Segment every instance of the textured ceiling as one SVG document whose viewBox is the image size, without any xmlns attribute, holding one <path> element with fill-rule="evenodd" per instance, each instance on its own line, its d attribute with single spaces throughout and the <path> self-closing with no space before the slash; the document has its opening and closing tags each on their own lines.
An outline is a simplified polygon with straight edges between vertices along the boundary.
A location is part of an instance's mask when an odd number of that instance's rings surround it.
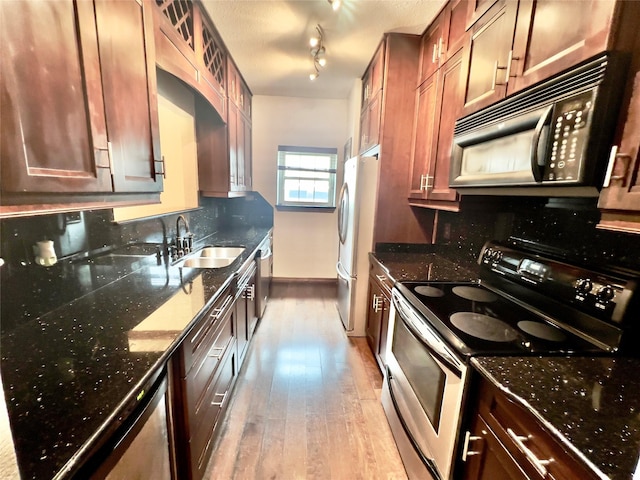
<svg viewBox="0 0 640 480">
<path fill-rule="evenodd" d="M 264 95 L 342 99 L 347 98 L 355 78 L 360 78 L 385 32 L 422 33 L 443 5 L 444 0 L 401 1 L 389 0 L 343 0 L 341 8 L 335 13 L 327 0 L 202 0 L 242 74 L 254 95 Z M 308 42 L 318 23 L 324 29 L 327 64 L 315 81 L 309 81 L 309 74 L 314 70 Z"/>
</svg>

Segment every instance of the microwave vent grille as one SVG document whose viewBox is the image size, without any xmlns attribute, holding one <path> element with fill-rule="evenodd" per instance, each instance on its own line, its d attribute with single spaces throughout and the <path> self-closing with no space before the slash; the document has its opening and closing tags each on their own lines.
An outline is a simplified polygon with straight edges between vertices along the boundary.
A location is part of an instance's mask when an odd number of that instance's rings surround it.
<svg viewBox="0 0 640 480">
<path fill-rule="evenodd" d="M 489 125 L 499 123 L 526 112 L 533 111 L 545 105 L 583 92 L 593 88 L 604 82 L 610 60 L 609 55 L 603 55 L 577 68 L 571 70 L 557 77 L 550 81 L 546 81 L 507 98 L 480 111 L 458 120 L 455 126 L 454 135 L 461 135 L 479 128 L 485 128 Z"/>
</svg>

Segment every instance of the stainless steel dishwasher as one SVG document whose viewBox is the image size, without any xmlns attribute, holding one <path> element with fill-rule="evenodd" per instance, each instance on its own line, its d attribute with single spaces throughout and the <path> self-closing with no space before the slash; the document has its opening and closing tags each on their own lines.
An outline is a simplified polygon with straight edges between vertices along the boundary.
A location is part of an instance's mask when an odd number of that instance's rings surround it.
<svg viewBox="0 0 640 480">
<path fill-rule="evenodd" d="M 168 396 L 167 372 L 163 369 L 138 390 L 137 395 L 125 407 L 114 421 L 113 432 L 108 438 L 91 456 L 89 460 L 70 476 L 75 479 L 83 479 L 88 478 L 114 480 L 120 479 L 161 480 L 169 480 L 176 478 L 172 439 L 169 428 L 167 408 Z"/>
<path fill-rule="evenodd" d="M 271 282 L 273 271 L 273 240 L 272 233 L 269 233 L 269 235 L 261 244 L 259 248 L 257 292 L 256 311 L 258 317 L 261 318 L 264 312 L 270 292 Z"/>
</svg>

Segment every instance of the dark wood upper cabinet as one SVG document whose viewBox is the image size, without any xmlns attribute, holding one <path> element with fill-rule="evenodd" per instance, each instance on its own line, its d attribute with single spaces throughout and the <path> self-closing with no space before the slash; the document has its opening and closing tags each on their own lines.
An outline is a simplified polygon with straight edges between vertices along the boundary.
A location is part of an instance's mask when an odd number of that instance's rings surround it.
<svg viewBox="0 0 640 480">
<path fill-rule="evenodd" d="M 470 0 L 452 0 L 446 4 L 441 12 L 424 33 L 422 37 L 421 48 L 419 85 L 423 82 L 460 50 L 464 45 L 466 37 L 466 26 L 468 11 L 470 4 Z"/>
<path fill-rule="evenodd" d="M 97 37 L 93 2 L 60 1 L 53 2 L 0 2 L 0 15 L 3 52 L 1 57 L 2 73 L 0 77 L 1 105 L 1 192 L 111 192 L 112 188 Z"/>
<path fill-rule="evenodd" d="M 616 4 L 614 0 L 584 0 L 579 2 L 555 0 L 520 0 L 513 46 L 512 63 L 510 68 L 511 76 L 508 80 L 508 94 L 518 91 L 564 70 L 611 47 L 611 35 Z"/>
<path fill-rule="evenodd" d="M 598 227 L 612 230 L 636 233 L 640 233 L 640 33 L 638 33 L 637 42 L 628 83 L 628 91 L 625 96 L 629 99 L 626 108 L 622 109 L 620 140 L 612 149 L 604 185 L 599 198 L 598 206 L 602 212 L 601 218 Z"/>
<path fill-rule="evenodd" d="M 200 93 L 215 109 L 223 121 L 227 120 L 226 89 L 226 50 L 217 32 L 202 10 L 202 4 L 188 0 L 156 0 L 154 11 L 156 54 L 156 62 L 159 67 L 179 78 Z"/>
<path fill-rule="evenodd" d="M 362 102 L 360 125 L 360 132 L 359 153 L 364 152 L 379 144 L 379 140 L 382 109 L 382 95 L 384 72 L 384 58 L 385 46 L 383 42 L 376 51 L 363 77 Z"/>
<path fill-rule="evenodd" d="M 25 205 L 3 209 L 3 213 L 16 214 L 37 210 L 44 211 L 60 208 L 69 203 L 92 205 L 99 201 L 103 206 L 109 202 L 146 203 L 154 200 L 150 197 L 108 197 L 73 196 L 78 193 L 156 193 L 161 191 L 163 166 L 160 152 L 152 25 L 145 5 L 132 0 L 110 1 L 98 0 L 94 2 L 81 1 L 33 2 L 1 2 L 2 40 L 6 50 L 2 58 L 2 177 L 3 205 Z"/>
<path fill-rule="evenodd" d="M 196 128 L 198 147 L 199 188 L 203 195 L 218 197 L 233 197 L 245 195 L 252 187 L 252 148 L 251 93 L 234 63 L 229 58 L 227 67 L 229 91 L 227 118 L 226 124 L 216 117 L 210 105 L 200 102 L 196 106 Z"/>
<path fill-rule="evenodd" d="M 506 77 L 509 72 L 507 65 L 509 61 L 518 6 L 517 2 L 502 0 L 488 10 L 485 15 L 470 29 L 463 67 L 466 73 L 466 82 L 464 90 L 464 115 L 489 105 L 504 97 L 507 91 Z"/>
<path fill-rule="evenodd" d="M 560 0 L 521 0 L 517 2 L 508 0 L 478 2 L 474 0 L 468 10 L 471 24 L 465 62 L 466 77 L 464 115 L 466 115 L 572 67 L 579 63 L 607 50 L 629 51 L 634 40 L 634 33 L 629 25 L 630 19 L 637 14 L 634 2 L 622 2 L 614 0 L 587 0 L 579 2 L 568 2 Z"/>
<path fill-rule="evenodd" d="M 164 166 L 160 151 L 156 75 L 154 57 L 153 24 L 150 11 L 146 3 L 139 4 L 136 0 L 97 0 L 95 4 L 98 39 L 108 137 L 112 159 L 114 192 L 162 192 Z"/>
</svg>

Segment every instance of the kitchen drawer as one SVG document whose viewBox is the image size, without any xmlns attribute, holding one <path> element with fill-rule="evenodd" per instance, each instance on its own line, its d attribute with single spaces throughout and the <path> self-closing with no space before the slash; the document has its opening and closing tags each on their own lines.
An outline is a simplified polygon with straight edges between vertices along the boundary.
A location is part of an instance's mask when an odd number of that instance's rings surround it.
<svg viewBox="0 0 640 480">
<path fill-rule="evenodd" d="M 211 386 L 207 391 L 206 396 L 201 406 L 201 410 L 198 414 L 198 420 L 192 419 L 192 425 L 196 425 L 190 439 L 191 466 L 196 478 L 202 478 L 208 463 L 215 440 L 214 432 L 230 399 L 230 391 L 233 385 L 233 380 L 237 372 L 237 362 L 235 349 L 229 349 L 225 355 L 223 363 L 217 372 Z"/>
<path fill-rule="evenodd" d="M 233 296 L 230 288 L 227 288 L 209 311 L 205 314 L 203 318 L 196 326 L 186 337 L 182 345 L 180 358 L 180 374 L 182 378 L 186 377 L 195 364 L 201 364 L 204 357 L 209 354 L 214 341 L 217 337 L 219 324 L 219 320 L 225 317 L 227 313 L 233 306 Z"/>
<path fill-rule="evenodd" d="M 233 320 L 234 316 L 231 310 L 218 325 L 214 332 L 213 339 L 205 355 L 202 355 L 190 371 L 185 380 L 187 395 L 190 400 L 188 407 L 189 418 L 193 420 L 197 423 L 201 420 L 199 417 L 202 410 L 202 404 L 205 400 L 214 381 L 216 370 L 221 364 L 223 359 L 230 348 L 235 347 L 233 331 Z"/>
<path fill-rule="evenodd" d="M 391 290 L 393 286 L 394 281 L 389 275 L 387 270 L 371 255 L 370 258 L 370 276 L 376 279 L 384 293 L 386 293 L 389 298 L 391 297 Z"/>
<path fill-rule="evenodd" d="M 598 477 L 572 456 L 559 441 L 550 434 L 538 421 L 531 412 L 513 401 L 489 382 L 483 382 L 480 389 L 480 396 L 479 415 L 485 420 L 487 425 L 529 478 L 536 479 L 558 478 L 579 480 L 594 479 Z"/>
</svg>

